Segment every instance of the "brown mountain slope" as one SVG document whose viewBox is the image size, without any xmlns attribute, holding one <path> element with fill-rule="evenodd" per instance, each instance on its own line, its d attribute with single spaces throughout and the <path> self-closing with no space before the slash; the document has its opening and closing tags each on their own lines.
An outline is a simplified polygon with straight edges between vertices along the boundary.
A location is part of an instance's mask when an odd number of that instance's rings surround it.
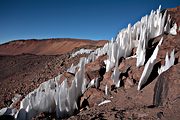
<svg viewBox="0 0 180 120">
<path fill-rule="evenodd" d="M 39 55 L 52 55 L 63 54 L 71 51 L 75 48 L 76 48 L 88 45 L 95 46 L 101 46 L 103 45 L 108 41 L 104 40 L 95 41 L 91 40 L 76 39 L 64 38 L 59 38 L 57 39 L 53 39 L 35 40 L 19 40 L 10 42 L 0 45 L 0 54 L 3 55 L 18 55 L 24 53 L 34 54 Z"/>
</svg>

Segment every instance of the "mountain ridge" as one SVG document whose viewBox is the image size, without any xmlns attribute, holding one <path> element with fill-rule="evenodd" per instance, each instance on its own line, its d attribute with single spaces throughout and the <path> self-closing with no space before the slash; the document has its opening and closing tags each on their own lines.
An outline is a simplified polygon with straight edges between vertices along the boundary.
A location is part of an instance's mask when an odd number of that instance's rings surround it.
<svg viewBox="0 0 180 120">
<path fill-rule="evenodd" d="M 25 54 L 29 53 L 27 54 L 45 55 L 52 55 L 63 54 L 71 51 L 76 48 L 86 46 L 86 45 L 99 46 L 99 47 L 104 45 L 107 41 L 108 40 L 93 40 L 83 39 L 65 38 L 52 38 L 50 39 L 38 39 L 20 40 L 14 40 L 0 45 L 0 55 L 12 55 Z M 72 47 L 69 47 L 70 46 Z"/>
</svg>

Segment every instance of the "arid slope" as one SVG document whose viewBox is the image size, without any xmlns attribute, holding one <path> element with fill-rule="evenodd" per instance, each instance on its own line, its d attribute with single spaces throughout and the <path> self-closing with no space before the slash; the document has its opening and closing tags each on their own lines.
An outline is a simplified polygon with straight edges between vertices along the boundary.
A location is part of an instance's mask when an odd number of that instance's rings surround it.
<svg viewBox="0 0 180 120">
<path fill-rule="evenodd" d="M 91 40 L 76 39 L 64 38 L 58 38 L 56 39 L 52 39 L 34 40 L 21 40 L 13 41 L 0 45 L 0 55 L 18 55 L 24 53 L 34 54 L 39 55 L 52 55 L 63 54 L 71 51 L 76 48 L 89 45 L 94 46 L 101 46 L 108 41 L 104 40 L 95 41 Z"/>
</svg>

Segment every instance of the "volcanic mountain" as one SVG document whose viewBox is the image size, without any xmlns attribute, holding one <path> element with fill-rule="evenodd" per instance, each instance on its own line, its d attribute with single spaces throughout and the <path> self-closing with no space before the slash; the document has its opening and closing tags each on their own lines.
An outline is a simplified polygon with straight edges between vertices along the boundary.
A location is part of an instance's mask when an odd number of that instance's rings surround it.
<svg viewBox="0 0 180 120">
<path fill-rule="evenodd" d="M 0 55 L 12 55 L 27 54 L 44 55 L 53 55 L 64 54 L 68 52 L 71 52 L 73 49 L 81 47 L 94 46 L 102 46 L 108 41 L 104 40 L 101 40 L 97 41 L 81 39 L 63 38 L 56 38 L 52 39 L 46 39 L 38 40 L 34 39 L 28 40 L 17 40 L 6 43 L 0 45 Z"/>
<path fill-rule="evenodd" d="M 105 41 L 63 40 L 46 40 L 39 41 L 35 40 L 25 41 L 14 41 L 0 45 L 0 72 L 0 99 L 1 103 L 0 118 L 7 119 L 7 118 L 24 120 L 29 119 L 70 119 L 74 120 L 87 119 L 154 119 L 180 119 L 180 113 L 180 63 L 180 7 L 163 10 L 159 7 L 156 11 L 151 11 L 150 15 L 142 17 L 142 19 L 133 25 L 129 25 L 118 33 L 116 38 L 109 42 Z"/>
</svg>

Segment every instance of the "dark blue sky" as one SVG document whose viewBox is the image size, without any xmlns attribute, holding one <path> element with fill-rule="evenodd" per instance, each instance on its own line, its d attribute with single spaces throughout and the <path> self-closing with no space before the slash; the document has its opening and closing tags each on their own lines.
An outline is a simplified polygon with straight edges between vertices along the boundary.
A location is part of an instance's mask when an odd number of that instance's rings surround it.
<svg viewBox="0 0 180 120">
<path fill-rule="evenodd" d="M 168 8 L 175 7 L 180 5 L 180 0 L 124 0 L 126 1 L 118 0 L 0 0 L 0 43 L 6 42 L 11 40 L 20 39 L 30 39 L 35 38 L 39 39 L 44 38 L 74 38 L 97 39 L 110 39 L 115 36 L 118 31 L 123 28 L 129 23 L 133 24 L 143 16 L 150 13 L 152 9 L 156 10 L 161 3 L 162 8 Z"/>
</svg>

